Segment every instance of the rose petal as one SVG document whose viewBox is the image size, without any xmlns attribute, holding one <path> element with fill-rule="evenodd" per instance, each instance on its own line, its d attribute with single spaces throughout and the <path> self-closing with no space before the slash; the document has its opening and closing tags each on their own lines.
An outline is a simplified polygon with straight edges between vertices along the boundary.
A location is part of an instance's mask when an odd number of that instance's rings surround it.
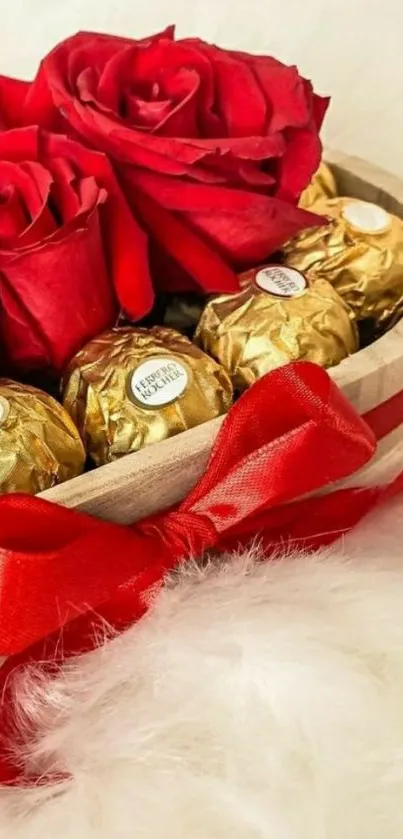
<svg viewBox="0 0 403 839">
<path fill-rule="evenodd" d="M 266 206 L 266 197 L 249 192 L 243 189 L 235 189 L 213 185 L 196 184 L 188 182 L 178 182 L 167 176 L 135 169 L 127 172 L 126 192 L 132 196 L 136 190 L 130 191 L 129 183 L 148 194 L 165 208 L 175 212 L 192 211 L 219 212 L 233 208 L 237 212 L 247 212 L 252 201 L 257 211 L 260 206 L 263 211 Z"/>
<path fill-rule="evenodd" d="M 312 125 L 318 132 L 320 129 L 330 103 L 330 97 L 322 97 L 314 93 L 313 87 L 311 82 L 307 80 L 304 80 L 305 93 L 308 101 L 312 116 L 311 117 Z"/>
<path fill-rule="evenodd" d="M 313 114 L 314 121 L 316 125 L 318 132 L 322 126 L 324 119 L 330 104 L 330 97 L 321 97 L 314 93 L 312 102 Z"/>
<path fill-rule="evenodd" d="M 19 229 L 18 236 L 14 241 L 14 247 L 23 247 L 28 243 L 40 241 L 55 229 L 55 224 L 47 207 L 51 183 L 51 176 L 39 163 L 27 161 L 21 164 L 2 160 L 0 164 L 0 188 L 3 181 L 8 188 L 11 184 L 18 193 L 20 206 L 24 208 L 26 223 L 24 227 Z M 7 246 L 11 246 L 12 238 Z"/>
<path fill-rule="evenodd" d="M 120 116 L 122 98 L 123 92 L 127 84 L 133 81 L 133 71 L 138 47 L 132 44 L 131 45 L 119 51 L 105 63 L 100 74 L 97 90 L 97 96 L 98 102 L 116 115 Z"/>
<path fill-rule="evenodd" d="M 80 200 L 75 187 L 77 177 L 77 173 L 71 162 L 63 156 L 50 158 L 48 164 L 49 168 L 53 175 L 52 198 L 57 208 L 62 223 L 65 224 L 74 219 L 80 210 Z"/>
<path fill-rule="evenodd" d="M 216 172 L 217 176 L 215 183 L 230 186 L 240 187 L 245 186 L 249 189 L 266 192 L 274 187 L 276 182 L 274 176 L 268 169 L 268 164 L 266 164 L 264 171 L 261 167 L 260 162 L 248 161 L 227 154 L 219 157 L 209 157 L 205 159 L 204 165 L 208 171 Z"/>
<path fill-rule="evenodd" d="M 284 141 L 280 136 L 271 142 L 272 138 L 266 143 L 260 138 L 250 138 L 248 144 L 242 139 L 237 146 L 237 140 L 209 141 L 194 141 L 194 146 L 192 140 L 180 141 L 149 134 L 145 145 L 144 135 L 126 128 L 120 129 L 114 127 L 108 135 L 103 135 L 101 143 L 112 157 L 121 162 L 180 177 L 184 176 L 207 183 L 223 182 L 223 178 L 220 174 L 208 169 L 204 164 L 214 157 L 218 162 L 221 155 L 228 154 L 233 148 L 236 156 L 239 148 L 241 157 L 250 155 L 250 159 L 264 159 L 269 149 L 280 154 L 280 148 L 284 148 Z M 99 135 L 100 122 L 99 115 L 94 115 L 94 122 L 98 125 L 92 134 L 94 143 Z"/>
<path fill-rule="evenodd" d="M 222 154 L 229 151 L 247 159 L 263 159 L 281 153 L 280 149 L 285 143 L 280 134 L 267 137 L 208 139 L 181 140 L 150 135 L 147 139 L 147 148 L 144 147 L 144 137 L 143 133 L 122 124 L 117 120 L 84 105 L 77 100 L 72 100 L 60 86 L 60 78 L 53 90 L 56 106 L 61 109 L 68 122 L 93 145 L 97 145 L 119 160 L 170 174 L 179 175 L 188 174 L 192 177 L 202 180 L 212 180 L 201 168 L 195 168 L 195 164 L 202 161 L 209 154 Z M 50 74 L 50 63 L 47 68 Z"/>
<path fill-rule="evenodd" d="M 13 287 L 12 280 L 10 284 L 5 273 L 0 276 L 0 290 L 2 301 L 2 307 L 0 307 L 0 327 L 2 338 L 2 354 L 5 358 L 5 367 L 8 372 L 14 371 L 18 374 L 20 370 L 25 373 L 26 369 L 33 370 L 51 366 L 52 353 L 46 337 L 42 332 L 41 324 L 36 322 L 27 308 L 24 300 L 19 298 Z"/>
<path fill-rule="evenodd" d="M 243 270 L 266 261 L 290 239 L 305 227 L 318 224 L 318 217 L 306 212 L 291 204 L 274 198 L 262 196 L 253 196 L 263 198 L 265 205 L 264 212 L 261 206 L 251 202 L 247 210 L 241 213 L 229 208 L 227 212 L 223 210 L 216 214 L 210 213 L 185 213 L 184 217 L 200 235 L 207 239 L 237 270 Z"/>
<path fill-rule="evenodd" d="M 44 168 L 41 164 L 35 162 L 27 161 L 20 166 L 24 171 L 28 173 L 36 184 L 41 195 L 42 201 L 41 207 L 29 226 L 26 229 L 20 237 L 18 243 L 18 249 L 28 247 L 37 243 L 54 234 L 58 229 L 58 220 L 57 216 L 53 215 L 49 202 L 52 188 L 52 178 L 50 172 Z"/>
<path fill-rule="evenodd" d="M 267 192 L 269 188 L 275 185 L 275 177 L 267 171 L 263 171 L 251 161 L 244 161 L 239 164 L 239 171 L 240 179 L 239 183 L 243 183 L 251 186 L 252 187 L 257 187 Z"/>
<path fill-rule="evenodd" d="M 163 79 L 163 90 L 166 96 L 170 97 L 170 107 L 155 125 L 154 131 L 160 135 L 182 137 L 198 136 L 198 95 L 200 84 L 200 79 L 196 71 L 183 68 L 175 74 L 168 70 Z"/>
<path fill-rule="evenodd" d="M 207 130 L 210 135 L 215 136 L 225 134 L 225 125 L 216 112 L 215 105 L 214 71 L 206 57 L 196 50 L 185 41 L 173 43 L 164 39 L 154 43 L 147 49 L 138 49 L 136 57 L 135 74 L 133 80 L 136 84 L 147 82 L 150 86 L 154 83 L 160 84 L 163 91 L 169 77 L 169 96 L 177 105 L 179 110 L 183 93 L 183 70 L 193 73 L 193 88 L 196 78 L 198 91 L 197 104 L 197 114 L 198 132 L 190 125 L 187 129 L 183 121 L 184 128 L 179 136 L 185 137 L 202 134 Z M 172 130 L 169 136 L 175 136 Z M 167 129 L 164 134 L 168 135 Z"/>
<path fill-rule="evenodd" d="M 295 202 L 318 168 L 321 160 L 322 152 L 322 144 L 316 132 L 309 129 L 291 132 L 286 151 L 279 164 L 277 196 L 283 200 Z"/>
<path fill-rule="evenodd" d="M 88 216 L 92 214 L 94 207 L 98 206 L 100 212 L 108 197 L 106 190 L 99 187 L 94 178 L 89 177 L 78 180 L 76 184 L 72 185 L 72 189 L 76 189 L 78 209 L 72 218 L 66 219 L 63 224 L 60 217 L 60 226 L 49 236 L 43 240 L 43 244 L 50 242 L 58 242 L 65 238 L 78 229 L 86 229 Z M 51 203 L 56 194 L 52 194 L 50 199 Z M 54 212 L 58 212 L 57 204 Z"/>
<path fill-rule="evenodd" d="M 24 160 L 38 160 L 38 146 L 39 128 L 34 126 L 14 129 L 6 131 L 0 132 L 0 160 L 15 161 L 19 163 Z"/>
<path fill-rule="evenodd" d="M 14 370 L 46 365 L 59 372 L 82 345 L 92 337 L 113 324 L 115 317 L 115 307 L 104 259 L 98 211 L 94 210 L 85 229 L 79 229 L 56 244 L 52 242 L 10 258 L 0 253 L 0 288 L 2 303 L 0 318 L 3 340 L 9 362 Z"/>
<path fill-rule="evenodd" d="M 235 59 L 231 53 L 199 40 L 191 40 L 183 42 L 196 45 L 199 51 L 209 58 L 214 74 L 217 107 L 224 120 L 226 128 L 226 134 L 231 137 L 242 137 L 265 135 L 268 118 L 267 104 L 260 87 L 251 69 L 246 64 Z"/>
<path fill-rule="evenodd" d="M 37 174 L 39 178 L 32 177 L 32 170 L 30 171 L 29 166 L 20 165 L 15 162 L 0 160 L 0 187 L 13 185 L 23 199 L 27 215 L 30 220 L 35 219 L 41 211 L 44 202 L 47 198 L 51 181 L 49 174 L 41 166 L 37 164 L 38 168 Z"/>
<path fill-rule="evenodd" d="M 56 225 L 47 205 L 52 184 L 52 179 L 49 171 L 38 162 L 38 129 L 34 127 L 12 130 L 0 133 L 0 180 L 4 177 L 6 185 L 12 184 L 19 194 L 26 218 L 24 229 L 20 228 L 18 241 L 14 241 L 14 248 L 22 248 L 36 242 L 51 234 Z M 12 247 L 12 239 L 3 242 L 3 247 Z"/>
<path fill-rule="evenodd" d="M 163 122 L 168 118 L 172 108 L 172 100 L 167 100 L 149 101 L 140 99 L 130 93 L 125 93 L 125 118 L 131 122 L 138 130 L 152 131 L 158 129 Z"/>
<path fill-rule="evenodd" d="M 47 364 L 59 370 L 69 354 L 99 330 L 114 324 L 117 310 L 112 289 L 116 288 L 122 307 L 135 319 L 146 315 L 154 303 L 148 264 L 147 239 L 127 205 L 110 164 L 104 155 L 87 149 L 76 142 L 61 135 L 51 135 L 31 127 L 0 133 L 0 161 L 2 154 L 18 160 L 3 160 L 0 165 L 7 168 L 7 183 L 10 179 L 10 166 L 32 212 L 37 211 L 36 220 L 12 247 L 9 240 L 0 252 L 0 288 L 3 308 L 2 313 L 3 336 L 8 345 L 11 359 L 19 370 Z M 94 212 L 97 217 L 97 229 L 102 226 L 102 241 L 94 231 Z M 19 156 L 26 163 L 18 163 Z"/>
<path fill-rule="evenodd" d="M 37 123 L 49 130 L 62 131 L 66 129 L 60 111 L 71 94 L 68 84 L 68 69 L 69 55 L 73 52 L 84 50 L 92 43 L 85 66 L 92 66 L 97 60 L 106 58 L 120 49 L 133 44 L 132 39 L 89 32 L 80 32 L 58 44 L 45 58 L 42 63 L 35 79 L 29 86 L 24 103 L 23 111 L 18 124 L 32 124 Z M 162 32 L 143 39 L 136 43 L 146 45 L 159 38 L 170 39 L 174 38 L 174 27 L 170 26 Z"/>
<path fill-rule="evenodd" d="M 271 115 L 268 129 L 270 133 L 275 132 L 280 132 L 289 127 L 305 126 L 309 123 L 311 115 L 306 98 L 304 84 L 296 67 L 286 67 L 278 62 L 268 61 L 262 58 L 252 62 L 248 65 L 252 68 L 271 107 Z"/>
<path fill-rule="evenodd" d="M 95 178 L 98 185 L 106 191 L 108 198 L 100 209 L 101 222 L 104 235 L 105 247 L 111 276 L 120 304 L 133 319 L 139 319 L 145 316 L 152 307 L 154 298 L 148 264 L 148 248 L 147 237 L 133 216 L 124 198 L 110 163 L 103 154 L 87 149 L 80 144 L 62 135 L 45 135 L 43 152 L 50 161 L 55 157 L 63 157 L 79 170 L 82 178 L 87 175 Z"/>
<path fill-rule="evenodd" d="M 75 93 L 77 78 L 85 74 L 90 70 L 94 71 L 92 77 L 100 83 L 102 94 L 99 101 L 115 111 L 114 107 L 104 100 L 104 96 L 112 93 L 111 84 L 115 77 L 118 83 L 122 80 L 122 73 L 131 62 L 138 48 L 145 48 L 160 40 L 171 40 L 174 36 L 174 27 L 169 27 L 164 31 L 138 41 L 122 37 L 86 32 L 81 32 L 57 45 L 47 58 L 56 57 L 60 72 L 66 70 L 67 89 Z M 90 83 L 87 93 L 92 89 L 92 93 L 96 92 Z M 84 95 L 86 91 L 84 83 L 83 88 Z"/>
<path fill-rule="evenodd" d="M 67 49 L 67 41 L 60 45 L 59 59 L 64 60 L 66 73 L 65 84 L 68 91 L 72 94 L 77 95 L 81 99 L 83 95 L 85 100 L 87 90 L 95 98 L 98 83 L 103 67 L 113 56 L 122 54 L 122 44 L 114 39 L 99 41 L 96 36 L 78 44 L 73 42 Z M 82 80 L 81 86 L 78 81 Z"/>
<path fill-rule="evenodd" d="M 255 160 L 263 160 L 283 154 L 285 146 L 284 137 L 279 133 L 266 137 L 231 138 L 219 139 L 188 138 L 184 140 L 148 135 L 146 146 L 142 133 L 114 121 L 104 114 L 98 113 L 75 102 L 68 105 L 68 120 L 89 139 L 94 143 L 98 142 L 100 146 L 112 156 L 121 161 L 163 172 L 167 174 L 181 175 L 188 174 L 196 178 L 206 179 L 202 167 L 196 168 L 197 163 L 202 163 L 207 156 L 218 156 L 229 153 L 241 158 Z"/>
<path fill-rule="evenodd" d="M 80 216 L 91 212 L 100 201 L 100 194 L 102 190 L 93 176 L 86 176 L 78 172 L 72 161 L 62 157 L 49 159 L 48 165 L 53 175 L 54 179 L 52 186 L 52 203 L 55 207 L 60 219 L 61 226 L 65 226 L 74 221 Z"/>
<path fill-rule="evenodd" d="M 220 61 L 215 64 L 215 73 L 217 82 L 220 110 L 224 117 L 229 137 L 247 137 L 265 134 L 268 112 L 265 100 L 249 68 L 231 61 Z"/>
<path fill-rule="evenodd" d="M 92 208 L 99 202 L 101 191 L 104 197 L 102 201 L 106 200 L 107 194 L 105 190 L 100 190 L 96 180 L 93 176 L 88 176 L 80 179 L 78 183 L 79 210 L 77 216 L 81 215 L 85 216 L 86 214 L 91 212 Z"/>
<path fill-rule="evenodd" d="M 183 51 L 175 44 L 173 49 L 170 40 L 161 39 L 148 46 L 134 46 L 122 50 L 106 62 L 100 77 L 96 94 L 85 91 L 85 97 L 81 96 L 81 101 L 98 101 L 103 110 L 114 111 L 119 123 L 122 117 L 129 118 L 140 130 L 146 128 L 159 129 L 163 126 L 165 135 L 196 136 L 196 104 L 190 111 L 188 106 L 200 84 L 199 76 L 196 69 L 184 67 L 183 62 L 194 60 L 197 66 L 201 62 L 198 57 Z M 145 90 L 151 91 L 156 85 L 161 89 L 162 95 L 158 101 L 150 97 L 148 103 L 145 97 Z"/>
<path fill-rule="evenodd" d="M 46 129 L 55 131 L 62 130 L 63 126 L 63 119 L 60 111 L 55 105 L 54 97 L 48 82 L 48 78 L 47 69 L 43 61 L 35 78 L 29 88 L 24 102 L 23 113 L 20 124 L 27 125 L 40 125 L 42 129 Z"/>
<path fill-rule="evenodd" d="M 310 123 L 303 129 L 288 130 L 288 138 L 287 149 L 278 166 L 278 183 L 277 196 L 283 200 L 295 202 L 309 182 L 317 169 L 321 160 L 322 148 L 315 120 L 322 120 L 328 104 L 328 100 L 315 96 L 311 83 L 307 80 L 303 80 L 305 95 L 311 115 Z"/>
<path fill-rule="evenodd" d="M 18 191 L 11 183 L 0 191 L 0 246 L 5 243 L 16 239 L 26 227 L 29 221 L 24 204 Z"/>
<path fill-rule="evenodd" d="M 238 278 L 218 253 L 206 243 L 192 230 L 191 226 L 183 222 L 165 209 L 147 195 L 136 189 L 132 194 L 132 201 L 139 215 L 159 244 L 189 276 L 194 283 L 195 287 L 207 293 L 222 292 L 233 292 L 239 289 Z M 158 285 L 163 289 L 172 290 L 172 286 L 169 282 L 165 285 L 166 278 L 162 276 L 158 278 Z"/>
<path fill-rule="evenodd" d="M 197 180 L 206 181 L 210 179 L 204 165 L 214 158 L 219 165 L 220 156 L 230 154 L 243 160 L 265 161 L 282 155 L 286 147 L 285 138 L 280 134 L 274 134 L 270 137 L 227 138 L 222 140 L 203 140 L 188 138 L 184 141 L 148 135 L 146 145 L 135 132 L 124 129 L 115 129 L 108 136 L 105 145 L 109 145 L 109 153 L 119 160 L 166 174 L 177 175 L 186 175 Z M 95 115 L 95 121 L 98 122 L 99 115 Z"/>
<path fill-rule="evenodd" d="M 82 136 L 95 145 L 122 160 L 132 159 L 136 150 L 138 157 L 132 161 L 141 166 L 142 149 L 137 151 L 136 140 L 142 145 L 144 141 L 143 134 L 120 124 L 119 120 L 85 105 L 77 99 L 73 99 L 64 75 L 66 62 L 72 64 L 73 58 L 68 56 L 80 49 L 84 50 L 82 34 L 64 42 L 53 50 L 45 59 L 39 74 L 27 97 L 27 112 L 34 118 L 36 112 L 41 114 L 42 124 L 57 124 L 59 128 L 63 118 Z M 179 174 L 183 172 L 182 162 L 190 166 L 206 155 L 206 149 L 200 146 L 198 150 L 188 147 L 182 142 L 174 139 L 168 161 L 163 160 L 166 150 L 166 145 L 160 146 L 158 137 L 154 136 L 149 144 L 148 155 L 150 168 L 157 168 Z M 202 56 L 193 55 L 193 51 L 186 48 L 186 54 L 191 54 L 192 60 L 197 61 L 197 71 L 201 79 L 203 102 L 209 114 L 209 120 L 214 122 L 214 113 L 208 110 L 213 94 L 211 69 L 206 59 Z M 87 43 L 85 54 L 86 67 L 91 57 Z M 49 91 L 53 100 L 53 110 L 49 108 Z M 167 40 L 163 39 L 164 50 L 171 46 Z M 98 37 L 91 36 L 91 50 Z M 80 59 L 79 67 L 83 68 L 84 59 Z M 142 59 L 147 50 L 139 51 Z M 154 161 L 149 159 L 155 155 Z M 182 57 L 178 54 L 177 61 Z M 38 88 L 35 87 L 38 80 Z"/>
<path fill-rule="evenodd" d="M 266 259 L 302 228 L 317 225 L 319 217 L 277 199 L 240 190 L 184 183 L 178 185 L 170 178 L 144 172 L 131 172 L 128 177 L 138 188 L 133 195 L 140 191 L 177 218 L 181 212 L 184 226 L 189 225 L 195 235 L 199 234 L 204 242 L 208 242 L 216 252 L 223 255 L 234 266 L 253 265 Z M 166 251 L 174 255 L 172 245 L 166 237 L 163 242 Z M 153 229 L 153 233 L 161 243 L 159 229 Z M 175 254 L 176 259 L 183 264 L 182 260 Z"/>
<path fill-rule="evenodd" d="M 76 78 L 74 88 L 76 91 L 80 100 L 84 103 L 96 104 L 99 108 L 100 104 L 97 97 L 98 83 L 98 77 L 94 67 L 86 67 L 83 71 L 78 74 Z"/>
</svg>

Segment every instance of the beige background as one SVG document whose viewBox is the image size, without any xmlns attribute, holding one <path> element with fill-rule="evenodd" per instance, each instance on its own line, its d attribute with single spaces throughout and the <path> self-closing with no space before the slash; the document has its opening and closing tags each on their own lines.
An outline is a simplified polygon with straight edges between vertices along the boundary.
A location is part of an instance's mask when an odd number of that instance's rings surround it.
<svg viewBox="0 0 403 839">
<path fill-rule="evenodd" d="M 95 29 L 136 36 L 145 34 L 176 21 L 179 35 L 198 35 L 224 45 L 258 51 L 268 51 L 289 63 L 297 63 L 303 73 L 314 80 L 318 92 L 332 93 L 333 101 L 323 136 L 328 143 L 345 151 L 362 155 L 403 176 L 403 5 L 400 0 L 271 0 L 0 0 L 1 30 L 0 72 L 27 77 L 31 77 L 42 54 L 58 40 L 80 29 Z"/>
</svg>

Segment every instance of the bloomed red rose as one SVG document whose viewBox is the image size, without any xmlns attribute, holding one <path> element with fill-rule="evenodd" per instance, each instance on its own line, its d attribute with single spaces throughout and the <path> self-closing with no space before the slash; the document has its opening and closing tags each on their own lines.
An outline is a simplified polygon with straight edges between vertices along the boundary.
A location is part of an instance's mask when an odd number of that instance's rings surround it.
<svg viewBox="0 0 403 839">
<path fill-rule="evenodd" d="M 133 302 L 139 314 L 150 308 L 153 297 L 138 285 L 138 260 L 145 252 L 145 237 L 140 238 L 107 156 L 89 149 L 67 137 L 30 127 L 0 132 L 0 343 L 7 370 L 25 373 L 44 369 L 60 373 L 76 351 L 105 328 L 113 326 L 118 316 L 120 296 L 125 296 L 125 286 L 129 284 Z"/>
<path fill-rule="evenodd" d="M 158 284 L 166 288 L 196 286 L 207 291 L 230 291 L 238 287 L 234 271 L 263 261 L 301 228 L 313 223 L 312 216 L 295 205 L 318 165 L 322 151 L 318 133 L 328 102 L 314 94 L 311 83 L 300 77 L 296 68 L 285 66 L 273 58 L 223 50 L 195 39 L 174 40 L 172 30 L 141 41 L 83 32 L 61 43 L 44 59 L 35 81 L 28 86 L 2 79 L 0 93 L 6 120 L 34 120 L 53 129 L 67 129 L 95 148 L 103 150 L 115 161 L 131 207 L 140 225 L 149 232 L 152 244 L 150 256 Z M 125 299 L 125 307 L 130 313 L 131 299 Z"/>
</svg>

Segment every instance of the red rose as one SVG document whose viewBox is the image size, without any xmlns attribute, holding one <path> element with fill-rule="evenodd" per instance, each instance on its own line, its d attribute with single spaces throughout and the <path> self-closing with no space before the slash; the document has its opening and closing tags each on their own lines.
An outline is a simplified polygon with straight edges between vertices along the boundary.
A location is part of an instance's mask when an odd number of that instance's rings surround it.
<svg viewBox="0 0 403 839">
<path fill-rule="evenodd" d="M 126 297 L 128 285 L 139 315 L 152 305 L 151 289 L 141 281 L 141 269 L 145 259 L 145 235 L 140 234 L 118 185 L 111 166 L 106 157 L 62 135 L 55 135 L 30 127 L 0 132 L 0 317 L 1 341 L 10 367 L 25 371 L 46 367 L 58 371 L 86 341 L 114 323 L 118 312 L 117 297 Z"/>
<path fill-rule="evenodd" d="M 189 276 L 206 291 L 233 290 L 239 284 L 227 264 L 238 270 L 263 261 L 301 228 L 312 223 L 312 215 L 296 207 L 297 200 L 320 163 L 321 149 L 318 133 L 328 102 L 314 94 L 311 84 L 299 76 L 298 71 L 271 58 L 225 51 L 196 39 L 174 41 L 172 28 L 142 42 L 91 33 L 81 33 L 59 44 L 43 61 L 37 77 L 30 87 L 3 79 L 0 85 L 0 100 L 10 120 L 31 119 L 58 130 L 62 125 L 94 147 L 108 153 L 118 165 L 130 204 L 139 221 L 151 234 L 154 247 L 150 254 L 159 267 L 157 282 L 172 290 L 172 264 L 176 266 L 176 283 L 189 284 Z M 129 296 L 123 303 L 130 313 L 132 302 Z"/>
</svg>

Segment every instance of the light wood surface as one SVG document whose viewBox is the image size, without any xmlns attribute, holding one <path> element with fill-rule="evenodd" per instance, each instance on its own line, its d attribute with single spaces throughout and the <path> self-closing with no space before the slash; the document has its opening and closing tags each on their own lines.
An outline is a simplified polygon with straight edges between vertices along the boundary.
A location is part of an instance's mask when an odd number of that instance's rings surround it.
<svg viewBox="0 0 403 839">
<path fill-rule="evenodd" d="M 99 517 L 123 523 L 131 522 L 168 507 L 185 497 L 204 471 L 210 451 L 222 421 L 222 418 L 205 424 L 164 442 L 144 449 L 43 493 L 43 497 L 67 506 L 84 510 Z M 392 396 L 403 388 L 403 320 L 397 326 L 371 346 L 355 354 L 329 372 L 361 414 Z M 403 219 L 403 181 L 360 159 L 329 151 L 326 156 L 334 169 L 341 194 L 347 194 L 380 204 Z M 396 468 L 401 448 L 403 469 L 403 425 L 382 442 L 376 459 L 360 476 L 360 483 L 372 481 L 375 473 L 381 482 L 389 469 L 391 460 Z"/>
</svg>

